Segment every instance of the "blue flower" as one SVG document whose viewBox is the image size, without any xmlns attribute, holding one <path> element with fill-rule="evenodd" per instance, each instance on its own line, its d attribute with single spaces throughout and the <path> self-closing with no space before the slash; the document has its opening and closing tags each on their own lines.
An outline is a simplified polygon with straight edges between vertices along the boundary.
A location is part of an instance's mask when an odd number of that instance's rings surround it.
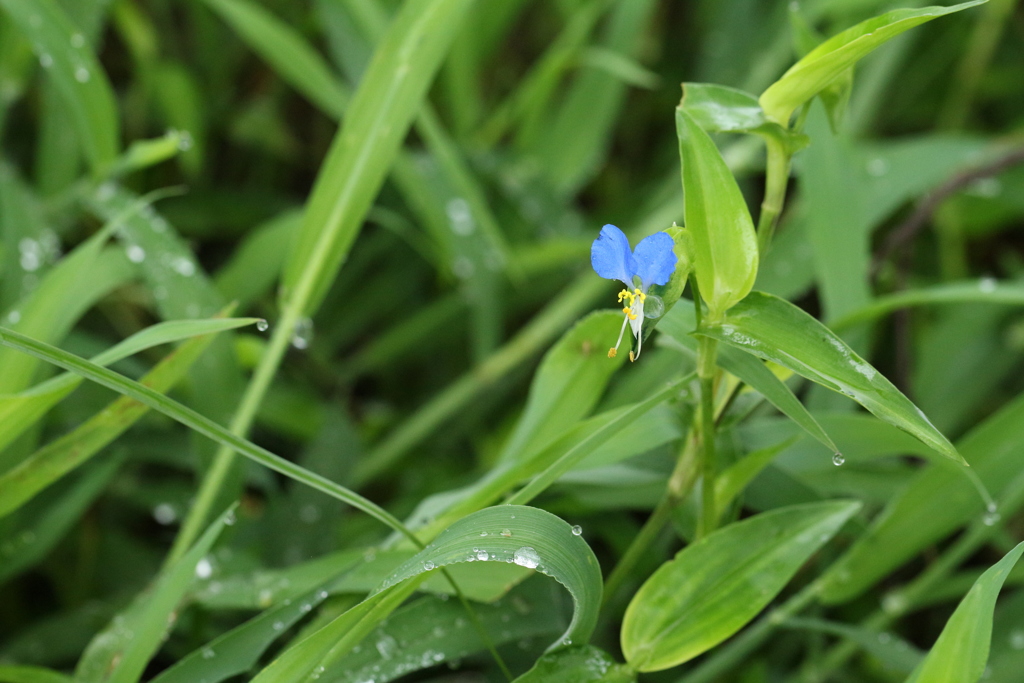
<svg viewBox="0 0 1024 683">
<path fill-rule="evenodd" d="M 623 311 L 625 317 L 618 341 L 609 351 L 609 357 L 616 356 L 627 322 L 638 342 L 637 354 L 630 352 L 631 361 L 639 357 L 642 343 L 641 333 L 644 317 L 644 306 L 649 288 L 653 285 L 666 285 L 675 270 L 677 259 L 674 250 L 674 241 L 668 233 L 660 232 L 643 239 L 633 251 L 624 233 L 615 226 L 608 224 L 603 227 L 591 250 L 592 265 L 596 273 L 603 278 L 621 281 L 627 287 L 618 294 L 619 302 L 624 304 Z M 649 311 L 650 316 L 655 318 L 654 311 Z"/>
</svg>

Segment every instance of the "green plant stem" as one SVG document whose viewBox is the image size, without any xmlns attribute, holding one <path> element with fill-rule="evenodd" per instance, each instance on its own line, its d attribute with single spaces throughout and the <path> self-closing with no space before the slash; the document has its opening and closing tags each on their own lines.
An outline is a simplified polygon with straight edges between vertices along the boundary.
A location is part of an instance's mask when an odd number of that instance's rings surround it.
<svg viewBox="0 0 1024 683">
<path fill-rule="evenodd" d="M 702 510 L 697 532 L 697 538 L 702 538 L 714 530 L 717 520 L 717 514 L 715 496 L 715 483 L 717 472 L 715 441 L 715 433 L 716 429 L 714 408 L 717 346 L 717 341 L 706 337 L 699 337 L 697 371 L 700 382 L 701 403 L 700 410 L 701 473 L 702 479 Z"/>
<path fill-rule="evenodd" d="M 658 504 L 613 570 L 606 582 L 603 601 L 606 605 L 618 591 L 637 563 L 670 520 L 672 514 L 685 500 L 697 478 L 699 471 L 697 440 L 691 436 L 687 438 L 668 483 L 666 490 Z"/>
<path fill-rule="evenodd" d="M 243 437 L 247 435 L 261 403 L 290 343 L 299 320 L 294 307 L 289 307 L 274 330 L 271 339 L 256 368 L 229 427 L 231 433 Z M 211 466 L 202 481 L 194 503 L 184 521 L 165 561 L 166 566 L 172 564 L 189 548 L 205 526 L 235 459 L 235 450 L 223 445 L 218 448 Z"/>
<path fill-rule="evenodd" d="M 815 582 L 810 584 L 720 648 L 699 666 L 680 679 L 677 683 L 712 683 L 722 680 L 722 676 L 734 667 L 748 660 L 749 656 L 767 639 L 782 622 L 801 611 L 817 598 L 821 584 Z"/>
<path fill-rule="evenodd" d="M 791 156 L 784 142 L 768 136 L 766 140 L 767 163 L 766 170 L 765 192 L 757 228 L 759 251 L 762 260 L 768 251 L 784 205 L 790 170 Z"/>
</svg>

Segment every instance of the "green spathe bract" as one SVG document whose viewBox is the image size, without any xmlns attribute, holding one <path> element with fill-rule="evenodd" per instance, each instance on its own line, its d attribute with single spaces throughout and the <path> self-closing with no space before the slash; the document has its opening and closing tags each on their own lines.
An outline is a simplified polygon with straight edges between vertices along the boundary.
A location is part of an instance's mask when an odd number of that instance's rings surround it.
<svg viewBox="0 0 1024 683">
<path fill-rule="evenodd" d="M 808 557 L 826 543 L 860 507 L 860 503 L 839 501 L 794 506 L 768 512 L 721 529 L 680 551 L 673 560 L 661 566 L 639 590 L 627 608 L 621 634 L 622 648 L 628 662 L 641 671 L 659 671 L 686 662 L 728 638 L 758 614 L 784 587 Z"/>
<path fill-rule="evenodd" d="M 685 224 L 693 246 L 693 266 L 703 299 L 709 305 L 711 318 L 717 318 L 751 291 L 757 273 L 758 249 L 753 223 L 743 197 L 734 178 L 712 140 L 682 107 L 675 109 L 682 173 Z"/>
<path fill-rule="evenodd" d="M 876 48 L 905 31 L 938 17 L 981 4 L 988 0 L 974 0 L 950 7 L 928 7 L 920 9 L 898 9 L 865 21 L 828 39 L 800 60 L 762 94 L 759 101 L 769 119 L 787 127 L 790 117 L 795 110 L 838 79 L 851 67 Z"/>
</svg>

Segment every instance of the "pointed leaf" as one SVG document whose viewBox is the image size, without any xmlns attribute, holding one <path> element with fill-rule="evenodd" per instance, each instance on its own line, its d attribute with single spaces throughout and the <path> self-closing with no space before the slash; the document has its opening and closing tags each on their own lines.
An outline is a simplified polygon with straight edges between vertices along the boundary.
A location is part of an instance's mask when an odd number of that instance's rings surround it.
<svg viewBox="0 0 1024 683">
<path fill-rule="evenodd" d="M 315 312 L 348 252 L 442 61 L 467 11 L 472 4 L 471 0 L 412 0 L 403 5 L 376 51 L 346 112 L 345 118 L 318 176 L 304 215 L 303 230 L 283 273 L 283 296 L 305 316 Z"/>
<path fill-rule="evenodd" d="M 596 624 L 603 586 L 600 569 L 596 558 L 586 541 L 563 520 L 543 510 L 519 505 L 502 505 L 481 510 L 457 521 L 444 531 L 426 548 L 402 565 L 384 581 L 378 591 L 384 590 L 409 579 L 448 565 L 475 561 L 512 563 L 538 571 L 555 579 L 569 591 L 575 606 L 573 618 L 565 634 L 556 642 L 555 646 L 586 643 Z"/>
<path fill-rule="evenodd" d="M 604 352 L 618 334 L 623 315 L 606 311 L 592 313 L 574 326 L 546 353 L 532 381 L 526 407 L 498 460 L 504 462 L 520 460 L 542 448 L 569 429 L 588 414 L 600 398 L 611 376 L 623 364 L 624 356 L 609 359 Z"/>
<path fill-rule="evenodd" d="M 878 417 L 911 434 L 939 453 L 958 462 L 965 462 L 952 444 L 928 420 L 913 403 L 875 369 L 850 349 L 843 340 L 814 318 L 796 306 L 780 298 L 760 292 L 754 292 L 736 307 L 720 322 L 709 321 L 697 332 L 788 368 L 809 379 L 852 398 Z"/>
<path fill-rule="evenodd" d="M 626 611 L 621 636 L 622 648 L 628 662 L 640 671 L 659 671 L 685 662 L 715 646 L 736 632 L 752 619 L 779 593 L 808 558 L 830 539 L 861 506 L 855 502 L 829 502 L 793 506 L 768 512 L 721 529 L 680 551 L 673 560 L 661 566 L 636 593 Z"/>
<path fill-rule="evenodd" d="M 838 452 L 838 448 L 816 419 L 808 411 L 789 387 L 761 362 L 747 354 L 729 347 L 721 347 L 718 356 L 718 363 L 721 368 L 734 375 L 763 396 L 773 405 L 834 453 Z M 686 301 L 681 306 L 665 316 L 661 329 L 696 359 L 698 341 L 692 336 L 696 323 L 692 302 Z"/>
<path fill-rule="evenodd" d="M 233 506 L 219 517 L 204 533 L 192 548 L 179 560 L 165 569 L 158 577 L 150 589 L 144 592 L 121 614 L 116 616 L 108 628 L 96 636 L 85 651 L 76 669 L 75 680 L 81 683 L 134 683 L 140 679 L 149 661 L 159 649 L 175 619 L 178 606 L 195 576 L 197 565 L 210 550 L 224 528 L 233 518 L 234 510 Z"/>
<path fill-rule="evenodd" d="M 0 476 L 0 517 L 8 515 L 45 488 L 82 464 L 123 433 L 149 410 L 145 405 L 127 397 L 120 397 L 74 430 L 46 444 L 9 471 Z M 214 339 L 211 335 L 192 339 L 170 354 L 141 379 L 141 383 L 160 393 L 166 393 L 180 380 Z"/>
<path fill-rule="evenodd" d="M 304 617 L 329 595 L 323 588 L 318 588 L 283 602 L 227 632 L 185 657 L 153 679 L 150 683 L 193 683 L 197 681 L 216 683 L 230 677 L 246 673 L 256 664 L 265 650 L 290 627 Z"/>
<path fill-rule="evenodd" d="M 901 9 L 892 11 L 865 21 L 830 38 L 802 58 L 762 94 L 759 101 L 769 119 L 787 127 L 792 113 L 815 95 L 833 83 L 862 58 L 887 41 L 909 29 L 938 17 L 981 4 L 988 0 L 974 0 L 950 7 L 935 6 L 918 9 Z"/>
<path fill-rule="evenodd" d="M 906 683 L 977 683 L 984 674 L 991 642 L 992 624 L 996 600 L 1005 579 L 1024 551 L 1024 543 L 1020 543 L 979 578 L 951 616 L 935 644 L 923 662 L 908 679 Z"/>
<path fill-rule="evenodd" d="M 44 70 L 50 78 L 64 105 L 71 114 L 79 141 L 93 169 L 97 174 L 114 161 L 118 151 L 120 134 L 117 107 L 112 87 L 85 37 L 77 28 L 56 0 L 0 0 L 0 4 L 10 15 L 24 35 L 31 41 Z"/>
</svg>

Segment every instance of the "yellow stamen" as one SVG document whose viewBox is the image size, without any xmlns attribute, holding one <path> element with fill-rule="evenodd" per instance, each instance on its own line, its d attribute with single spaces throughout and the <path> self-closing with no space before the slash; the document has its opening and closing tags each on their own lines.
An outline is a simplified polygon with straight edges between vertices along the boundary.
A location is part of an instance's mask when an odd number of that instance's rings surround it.
<svg viewBox="0 0 1024 683">
<path fill-rule="evenodd" d="M 608 358 L 614 358 L 617 354 L 617 348 L 614 347 L 609 349 L 608 354 Z"/>
<path fill-rule="evenodd" d="M 633 362 L 635 361 L 634 351 L 633 353 L 632 349 L 629 354 L 630 361 Z"/>
</svg>

